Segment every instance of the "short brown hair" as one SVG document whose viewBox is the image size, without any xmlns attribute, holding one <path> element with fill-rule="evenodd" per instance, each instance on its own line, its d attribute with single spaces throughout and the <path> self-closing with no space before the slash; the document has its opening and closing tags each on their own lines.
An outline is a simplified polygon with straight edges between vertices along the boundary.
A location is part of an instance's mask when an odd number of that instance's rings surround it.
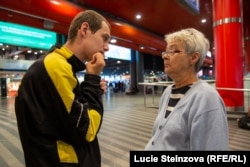
<svg viewBox="0 0 250 167">
<path fill-rule="evenodd" d="M 106 19 L 100 14 L 92 10 L 87 10 L 82 12 L 81 12 L 76 15 L 72 21 L 69 28 L 68 35 L 68 39 L 72 40 L 76 37 L 77 33 L 78 30 L 83 22 L 87 22 L 89 24 L 90 28 L 90 30 L 94 33 L 102 27 L 102 23 L 103 21 L 107 23 L 109 26 L 110 28 L 110 25 Z"/>
</svg>

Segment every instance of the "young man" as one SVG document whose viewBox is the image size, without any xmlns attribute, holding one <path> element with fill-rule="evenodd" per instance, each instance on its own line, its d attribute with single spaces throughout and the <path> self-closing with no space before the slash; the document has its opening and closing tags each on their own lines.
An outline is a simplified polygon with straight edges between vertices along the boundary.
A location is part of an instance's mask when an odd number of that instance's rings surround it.
<svg viewBox="0 0 250 167">
<path fill-rule="evenodd" d="M 94 11 L 88 10 L 80 13 L 73 19 L 68 32 L 68 41 L 62 46 L 57 46 L 46 56 L 36 61 L 28 70 L 22 80 L 15 102 L 15 109 L 20 137 L 25 159 L 26 167 L 83 167 L 87 166 L 92 167 L 101 167 L 101 162 L 100 151 L 97 136 L 97 134 L 101 126 L 103 114 L 103 106 L 101 98 L 102 94 L 106 91 L 106 84 L 99 76 L 105 65 L 104 56 L 104 52 L 109 50 L 110 26 L 104 17 Z M 79 84 L 75 73 L 86 69 L 86 74 L 83 82 Z"/>
</svg>

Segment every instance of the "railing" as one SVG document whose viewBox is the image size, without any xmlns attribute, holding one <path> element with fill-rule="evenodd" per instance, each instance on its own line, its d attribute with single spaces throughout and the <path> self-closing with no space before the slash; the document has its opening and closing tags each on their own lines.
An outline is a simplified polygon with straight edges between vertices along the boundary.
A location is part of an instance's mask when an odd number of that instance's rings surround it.
<svg viewBox="0 0 250 167">
<path fill-rule="evenodd" d="M 173 83 L 172 81 L 168 82 L 169 81 L 165 81 L 163 82 L 139 82 L 138 85 L 142 85 L 143 86 L 144 98 L 144 106 L 147 107 L 149 107 L 145 104 L 147 104 L 146 100 L 147 92 L 146 94 L 146 89 L 149 87 L 151 87 L 152 93 L 152 101 L 153 107 L 159 107 L 155 105 L 155 91 L 154 86 L 167 86 Z"/>
<path fill-rule="evenodd" d="M 153 86 L 167 86 L 173 83 L 174 82 L 153 82 L 149 83 L 143 82 L 141 82 L 137 84 L 145 86 L 144 87 L 144 106 L 147 107 L 146 104 L 147 104 L 146 99 L 146 87 L 148 86 L 152 86 L 152 100 L 153 106 L 155 103 L 155 92 Z M 250 89 L 242 89 L 234 88 L 230 88 L 214 87 L 218 90 L 233 91 L 239 91 L 244 92 L 244 108 L 242 109 L 244 112 L 248 112 L 247 111 L 250 106 L 250 98 L 249 93 L 250 95 Z M 215 82 L 215 80 L 204 80 L 211 84 L 214 84 Z M 248 78 L 246 79 L 245 77 L 244 81 L 250 81 L 250 79 Z"/>
<path fill-rule="evenodd" d="M 217 91 L 218 90 L 233 91 L 244 92 L 244 110 L 243 108 L 244 112 L 248 112 L 247 111 L 250 106 L 250 99 L 249 92 L 250 94 L 250 89 L 246 89 L 232 88 L 228 88 L 216 87 Z"/>
</svg>

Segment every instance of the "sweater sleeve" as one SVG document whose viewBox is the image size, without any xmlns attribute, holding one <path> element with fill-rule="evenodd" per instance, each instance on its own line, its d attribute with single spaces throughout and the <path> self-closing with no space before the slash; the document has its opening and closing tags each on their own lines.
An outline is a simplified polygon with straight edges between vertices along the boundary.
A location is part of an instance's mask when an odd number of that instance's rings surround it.
<svg viewBox="0 0 250 167">
<path fill-rule="evenodd" d="M 190 136 L 190 149 L 193 150 L 227 150 L 228 148 L 228 129 L 227 125 L 226 113 L 221 100 L 215 97 L 213 98 L 209 98 L 205 101 L 206 105 L 201 105 L 205 107 L 197 109 L 198 110 L 202 111 L 197 114 L 192 121 L 191 131 Z"/>
<path fill-rule="evenodd" d="M 86 140 L 90 142 L 94 140 L 100 128 L 102 121 L 103 113 L 103 109 L 102 96 L 103 92 L 101 88 L 100 87 L 100 77 L 98 76 L 86 74 L 85 77 L 84 82 L 81 83 L 80 87 L 81 97 L 73 102 L 72 107 L 70 114 L 74 121 L 76 125 L 76 126 L 82 133 L 85 136 Z"/>
</svg>

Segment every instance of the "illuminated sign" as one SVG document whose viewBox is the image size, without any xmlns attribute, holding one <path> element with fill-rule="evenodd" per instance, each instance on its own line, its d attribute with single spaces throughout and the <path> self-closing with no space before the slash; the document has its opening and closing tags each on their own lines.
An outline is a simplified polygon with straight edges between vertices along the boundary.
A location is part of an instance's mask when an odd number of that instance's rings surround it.
<svg viewBox="0 0 250 167">
<path fill-rule="evenodd" d="M 130 49 L 123 47 L 110 44 L 109 45 L 109 51 L 105 52 L 105 57 L 108 58 L 114 58 L 116 59 L 129 60 L 130 62 L 131 58 L 131 49 Z"/>
<path fill-rule="evenodd" d="M 26 26 L 5 22 L 0 21 L 0 42 L 2 43 L 20 46 L 30 47 L 31 48 L 48 49 L 53 45 L 55 44 L 57 39 L 56 37 L 56 33 L 45 30 L 43 30 Z"/>
</svg>

